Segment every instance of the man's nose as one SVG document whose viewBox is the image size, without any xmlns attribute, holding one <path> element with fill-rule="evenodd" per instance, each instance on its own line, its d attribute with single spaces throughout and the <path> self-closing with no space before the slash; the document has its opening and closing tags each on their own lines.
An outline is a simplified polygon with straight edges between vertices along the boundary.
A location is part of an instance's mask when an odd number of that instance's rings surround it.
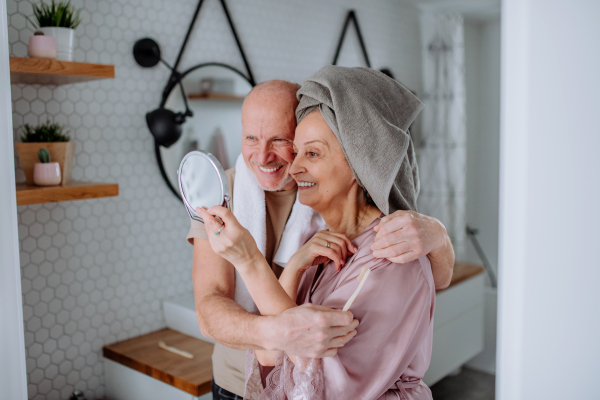
<svg viewBox="0 0 600 400">
<path fill-rule="evenodd" d="M 257 162 L 260 164 L 264 165 L 271 161 L 272 156 L 271 151 L 271 149 L 267 142 L 263 144 L 261 144 L 257 155 Z"/>
</svg>

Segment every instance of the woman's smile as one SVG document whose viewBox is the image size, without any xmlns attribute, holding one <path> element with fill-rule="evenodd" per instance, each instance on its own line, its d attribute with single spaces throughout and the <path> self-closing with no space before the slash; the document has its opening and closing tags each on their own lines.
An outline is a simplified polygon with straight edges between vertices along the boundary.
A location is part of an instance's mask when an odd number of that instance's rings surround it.
<svg viewBox="0 0 600 400">
<path fill-rule="evenodd" d="M 301 181 L 297 181 L 298 188 L 299 190 L 303 190 L 312 189 L 315 185 L 316 187 L 316 182 Z"/>
</svg>

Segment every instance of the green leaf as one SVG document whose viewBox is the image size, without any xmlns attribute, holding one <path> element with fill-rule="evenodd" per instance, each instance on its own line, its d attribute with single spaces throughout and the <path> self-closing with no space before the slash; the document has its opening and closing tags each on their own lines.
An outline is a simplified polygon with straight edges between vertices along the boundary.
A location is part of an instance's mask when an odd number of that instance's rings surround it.
<svg viewBox="0 0 600 400">
<path fill-rule="evenodd" d="M 62 27 L 74 29 L 81 23 L 80 10 L 72 6 L 70 0 L 60 0 L 57 2 L 54 0 L 49 5 L 43 1 L 38 4 L 32 4 L 34 15 L 37 20 L 39 27 Z"/>
<path fill-rule="evenodd" d="M 23 128 L 24 133 L 21 137 L 22 142 L 26 143 L 29 142 L 66 142 L 70 140 L 70 136 L 63 126 L 57 123 L 53 123 L 47 120 L 46 122 L 35 127 L 31 127 L 29 124 L 25 124 Z"/>
<path fill-rule="evenodd" d="M 38 151 L 38 157 L 41 163 L 49 163 L 50 159 L 49 153 L 48 153 L 47 149 L 43 148 Z"/>
</svg>

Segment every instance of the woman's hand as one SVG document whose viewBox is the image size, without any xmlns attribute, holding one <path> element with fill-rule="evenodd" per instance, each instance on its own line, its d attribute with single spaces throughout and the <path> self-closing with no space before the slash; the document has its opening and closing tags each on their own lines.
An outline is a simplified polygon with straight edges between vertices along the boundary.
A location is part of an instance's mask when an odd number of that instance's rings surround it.
<svg viewBox="0 0 600 400">
<path fill-rule="evenodd" d="M 326 263 L 331 259 L 335 264 L 336 271 L 340 271 L 344 265 L 349 254 L 354 254 L 357 250 L 346 235 L 325 231 L 321 231 L 317 233 L 294 254 L 286 265 L 286 269 L 291 266 L 301 273 L 312 266 Z"/>
<path fill-rule="evenodd" d="M 200 208 L 196 208 L 196 211 L 203 220 L 210 244 L 214 252 L 228 261 L 237 268 L 243 267 L 247 263 L 251 263 L 258 254 L 261 254 L 257 247 L 256 243 L 249 231 L 242 226 L 230 210 L 221 206 L 214 206 L 207 210 Z M 225 223 L 224 226 L 214 217 L 217 216 Z"/>
</svg>

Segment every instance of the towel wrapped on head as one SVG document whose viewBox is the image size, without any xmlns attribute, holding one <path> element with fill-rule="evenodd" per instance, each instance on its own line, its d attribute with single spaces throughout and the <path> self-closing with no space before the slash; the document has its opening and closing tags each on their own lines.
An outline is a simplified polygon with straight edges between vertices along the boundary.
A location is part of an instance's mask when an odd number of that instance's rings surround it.
<svg viewBox="0 0 600 400">
<path fill-rule="evenodd" d="M 307 79 L 297 93 L 299 104 L 296 110 L 296 116 L 298 124 L 312 111 L 319 109 L 323 117 L 336 136 L 358 183 L 367 191 L 380 211 L 387 215 L 397 210 L 417 210 L 417 198 L 419 190 L 418 168 L 413 144 L 407 129 L 424 106 L 417 97 L 395 80 L 380 72 L 369 68 L 349 68 L 330 65 L 322 68 Z"/>
</svg>

